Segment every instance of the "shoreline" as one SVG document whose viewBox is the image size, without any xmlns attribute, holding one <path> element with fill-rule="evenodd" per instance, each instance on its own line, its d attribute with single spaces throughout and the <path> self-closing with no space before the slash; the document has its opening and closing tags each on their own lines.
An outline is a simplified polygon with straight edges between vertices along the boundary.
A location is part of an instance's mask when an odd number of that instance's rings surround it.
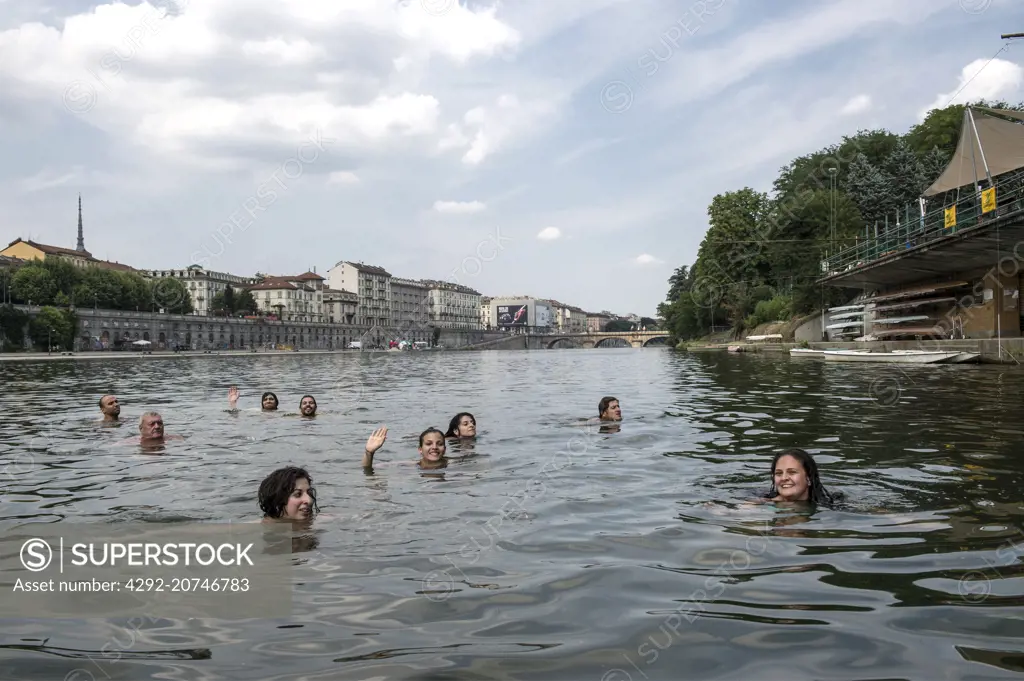
<svg viewBox="0 0 1024 681">
<path fill-rule="evenodd" d="M 348 350 L 307 349 L 298 351 L 276 350 L 262 350 L 253 352 L 249 350 L 185 351 L 179 352 L 160 350 L 146 352 L 134 351 L 110 351 L 54 352 L 32 352 L 0 353 L 0 362 L 55 361 L 67 361 L 109 359 L 140 359 L 147 360 L 216 357 L 286 356 L 293 356 L 303 354 L 339 354 L 384 353 L 391 352 L 387 350 Z"/>
</svg>

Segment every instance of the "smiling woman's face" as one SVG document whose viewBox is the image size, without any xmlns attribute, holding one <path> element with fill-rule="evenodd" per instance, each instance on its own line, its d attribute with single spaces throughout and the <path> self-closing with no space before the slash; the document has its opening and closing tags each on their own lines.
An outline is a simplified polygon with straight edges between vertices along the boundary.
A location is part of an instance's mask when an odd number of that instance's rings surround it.
<svg viewBox="0 0 1024 681">
<path fill-rule="evenodd" d="M 795 457 L 791 455 L 779 457 L 773 473 L 776 490 L 782 499 L 788 501 L 807 501 L 809 492 L 809 483 L 807 474 L 801 462 Z"/>
<path fill-rule="evenodd" d="M 429 432 L 423 439 L 423 441 L 419 448 L 419 452 L 422 458 L 427 461 L 433 463 L 439 461 L 445 456 L 446 446 L 445 440 L 443 434 L 436 432 Z"/>
</svg>

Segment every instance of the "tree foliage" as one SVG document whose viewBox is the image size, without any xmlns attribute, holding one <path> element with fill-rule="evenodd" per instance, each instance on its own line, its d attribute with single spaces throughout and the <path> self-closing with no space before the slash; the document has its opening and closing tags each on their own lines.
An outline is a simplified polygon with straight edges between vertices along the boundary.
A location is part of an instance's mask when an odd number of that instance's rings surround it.
<svg viewBox="0 0 1024 681">
<path fill-rule="evenodd" d="M 34 318 L 29 322 L 29 334 L 35 346 L 40 349 L 47 350 L 48 344 L 55 349 L 68 350 L 73 348 L 77 319 L 73 312 L 69 310 L 61 310 L 54 307 L 44 306 Z"/>
<path fill-rule="evenodd" d="M 215 295 L 211 302 L 211 309 L 215 315 L 226 316 L 234 316 L 250 314 L 255 314 L 258 310 L 258 304 L 250 291 L 246 290 L 236 293 L 230 285 L 224 291 Z"/>
<path fill-rule="evenodd" d="M 29 314 L 10 305 L 1 305 L 0 310 L 0 348 L 4 352 L 23 349 L 24 343 L 25 330 L 30 320 Z"/>
<path fill-rule="evenodd" d="M 43 261 L 33 260 L 19 267 L 11 274 L 9 270 L 5 277 L 11 281 L 11 302 L 21 304 L 93 307 L 120 310 L 161 310 L 183 314 L 193 312 L 191 298 L 181 282 L 173 279 L 150 280 L 132 272 L 122 272 L 94 266 L 78 267 L 63 259 L 51 257 Z"/>
<path fill-rule="evenodd" d="M 678 267 L 669 279 L 666 301 L 657 310 L 673 340 L 685 340 L 707 335 L 713 328 L 726 327 L 738 332 L 769 321 L 776 315 L 801 315 L 848 300 L 854 293 L 817 284 L 824 255 L 857 242 L 874 229 L 918 214 L 917 201 L 923 191 L 944 171 L 957 144 L 963 121 L 963 104 L 930 111 L 923 121 L 901 136 L 884 129 L 861 130 L 835 144 L 797 158 L 781 168 L 769 196 L 748 187 L 714 196 L 708 209 L 708 228 L 693 264 Z M 1024 110 L 1024 103 L 1013 105 L 980 101 L 974 105 Z"/>
</svg>

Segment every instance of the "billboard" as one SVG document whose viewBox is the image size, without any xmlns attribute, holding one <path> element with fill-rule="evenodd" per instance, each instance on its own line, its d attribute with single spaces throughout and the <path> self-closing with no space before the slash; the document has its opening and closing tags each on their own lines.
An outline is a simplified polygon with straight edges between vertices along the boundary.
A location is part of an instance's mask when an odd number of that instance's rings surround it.
<svg viewBox="0 0 1024 681">
<path fill-rule="evenodd" d="M 497 321 L 496 326 L 501 327 L 515 327 L 528 325 L 528 305 L 497 305 Z"/>
</svg>

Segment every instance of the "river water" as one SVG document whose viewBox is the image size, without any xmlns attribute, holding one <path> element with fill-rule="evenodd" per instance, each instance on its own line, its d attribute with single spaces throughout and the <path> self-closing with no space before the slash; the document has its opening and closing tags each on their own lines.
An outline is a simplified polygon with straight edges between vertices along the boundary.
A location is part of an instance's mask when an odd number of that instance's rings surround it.
<svg viewBox="0 0 1024 681">
<path fill-rule="evenodd" d="M 114 656 L 109 643 L 123 621 L 5 620 L 0 635 L 0 679 L 90 680 L 552 679 L 606 681 L 653 679 L 1018 679 L 1024 670 L 1024 537 L 1022 533 L 1024 370 L 1014 367 L 841 365 L 779 356 L 681 353 L 661 348 L 544 351 L 260 356 L 0 363 L 0 469 L 3 473 L 0 527 L 7 532 L 31 522 L 108 523 L 243 522 L 260 518 L 255 494 L 262 477 L 283 464 L 302 464 L 312 472 L 323 515 L 294 553 L 293 612 L 240 621 L 208 619 L 152 621 Z M 814 453 L 827 488 L 845 494 L 844 505 L 811 513 L 742 502 L 767 491 L 771 454 L 793 446 Z M 387 465 L 416 459 L 415 435 L 465 409 L 474 413 L 482 436 L 440 475 L 423 476 L 415 466 Z M 156 457 L 113 442 L 129 437 L 142 410 L 161 411 L 169 432 L 188 436 Z M 581 427 L 605 393 L 620 398 L 625 418 L 618 433 Z M 391 429 L 371 475 L 359 466 L 364 439 L 380 423 Z M 106 391 L 119 395 L 124 423 L 119 429 L 100 429 L 96 401 Z M 255 412 L 261 391 L 274 389 L 288 415 Z M 317 396 L 321 413 L 311 422 L 293 416 L 304 392 Z M 241 389 L 240 414 L 226 412 L 229 385 Z"/>
</svg>

